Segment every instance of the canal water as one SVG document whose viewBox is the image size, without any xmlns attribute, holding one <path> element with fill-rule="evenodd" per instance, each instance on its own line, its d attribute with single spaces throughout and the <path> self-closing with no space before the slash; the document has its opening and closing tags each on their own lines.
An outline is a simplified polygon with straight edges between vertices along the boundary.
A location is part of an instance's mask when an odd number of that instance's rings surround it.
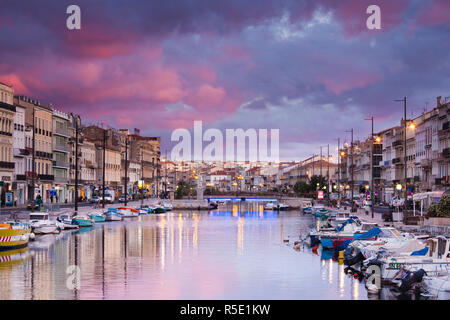
<svg viewBox="0 0 450 320">
<path fill-rule="evenodd" d="M 15 252 L 9 256 L 3 254 L 0 264 L 0 299 L 321 299 L 367 299 L 368 295 L 363 283 L 344 274 L 344 267 L 321 253 L 315 254 L 306 245 L 296 252 L 291 244 L 298 239 L 300 233 L 307 232 L 312 225 L 312 218 L 293 211 L 283 212 L 264 212 L 261 208 L 250 211 L 233 205 L 229 210 L 204 212 L 200 211 L 171 212 L 161 215 L 145 215 L 119 222 L 97 223 L 95 227 L 76 231 L 64 231 L 58 235 L 39 236 L 27 249 Z M 79 271 L 79 281 L 73 280 Z M 284 242 L 289 237 L 290 243 Z"/>
</svg>

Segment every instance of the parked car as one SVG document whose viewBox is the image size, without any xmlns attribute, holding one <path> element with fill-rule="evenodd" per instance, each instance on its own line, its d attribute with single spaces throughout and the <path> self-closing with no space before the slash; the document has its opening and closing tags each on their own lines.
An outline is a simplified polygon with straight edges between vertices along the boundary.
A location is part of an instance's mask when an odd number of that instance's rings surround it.
<svg viewBox="0 0 450 320">
<path fill-rule="evenodd" d="M 105 203 L 113 203 L 114 199 L 112 195 L 108 193 L 109 194 L 105 193 L 105 199 L 104 197 Z"/>
<path fill-rule="evenodd" d="M 33 208 L 34 210 L 38 210 L 39 209 L 39 205 L 34 201 L 29 203 L 28 202 L 27 208 L 28 210 L 32 210 L 32 205 L 33 206 L 35 207 Z"/>
<path fill-rule="evenodd" d="M 97 196 L 93 196 L 90 200 L 89 198 L 89 203 L 93 203 L 96 204 L 101 203 L 101 197 Z"/>
<path fill-rule="evenodd" d="M 118 203 L 124 203 L 125 201 L 125 195 L 122 195 L 120 196 L 118 201 L 120 202 Z M 129 196 L 128 198 L 127 196 L 127 200 L 130 200 Z"/>
</svg>

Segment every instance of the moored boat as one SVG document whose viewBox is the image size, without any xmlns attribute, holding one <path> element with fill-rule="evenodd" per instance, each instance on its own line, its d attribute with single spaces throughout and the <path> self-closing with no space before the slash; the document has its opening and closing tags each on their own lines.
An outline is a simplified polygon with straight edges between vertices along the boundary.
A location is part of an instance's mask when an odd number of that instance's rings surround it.
<svg viewBox="0 0 450 320">
<path fill-rule="evenodd" d="M 125 218 L 131 217 L 135 217 L 139 216 L 139 211 L 135 209 L 128 207 L 119 207 L 121 208 L 117 208 L 117 212 L 123 216 Z"/>
<path fill-rule="evenodd" d="M 160 207 L 158 206 L 154 208 L 153 213 L 159 214 L 166 213 L 166 209 L 164 207 Z"/>
<path fill-rule="evenodd" d="M 88 214 L 89 218 L 91 218 L 95 223 L 104 222 L 106 221 L 106 218 L 104 214 L 100 212 L 93 212 Z"/>
<path fill-rule="evenodd" d="M 112 221 L 121 221 L 123 220 L 123 216 L 116 211 L 118 210 L 114 208 L 110 208 L 104 213 L 105 217 L 105 221 L 111 222 Z"/>
<path fill-rule="evenodd" d="M 50 220 L 49 217 L 48 213 L 42 212 L 33 212 L 35 213 L 30 213 L 29 217 L 30 221 L 30 225 L 32 229 L 32 232 L 37 235 L 59 233 L 61 229 L 58 225 L 57 221 Z"/>
<path fill-rule="evenodd" d="M 72 224 L 72 220 L 71 215 L 67 213 L 62 213 L 64 214 L 60 214 L 57 219 L 57 223 L 59 227 L 62 230 L 66 230 L 77 229 L 80 227 L 77 225 Z"/>
<path fill-rule="evenodd" d="M 30 235 L 32 230 L 29 224 L 18 222 L 8 222 L 6 223 L 0 224 L 0 251 L 3 251 L 19 249 L 27 247 L 29 240 Z"/>
<path fill-rule="evenodd" d="M 83 215 L 77 215 L 72 218 L 72 224 L 77 225 L 78 225 L 81 227 L 92 227 L 94 224 L 95 223 L 93 219 L 92 220 L 89 216 Z"/>
</svg>

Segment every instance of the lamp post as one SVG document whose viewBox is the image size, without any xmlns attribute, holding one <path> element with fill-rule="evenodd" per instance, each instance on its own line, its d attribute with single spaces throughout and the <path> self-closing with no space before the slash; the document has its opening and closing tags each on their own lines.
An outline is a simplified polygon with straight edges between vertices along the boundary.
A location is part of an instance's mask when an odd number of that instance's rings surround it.
<svg viewBox="0 0 450 320">
<path fill-rule="evenodd" d="M 35 108 L 33 105 L 32 115 L 33 121 L 32 119 L 33 123 L 32 129 L 33 127 L 32 144 L 32 180 L 31 185 L 32 183 L 31 192 L 31 212 L 34 212 L 34 208 L 35 188 L 35 135 L 36 131 L 35 124 L 36 119 L 35 118 Z"/>
<path fill-rule="evenodd" d="M 79 130 L 78 123 L 81 117 L 77 116 L 75 118 L 75 197 L 74 210 L 74 214 L 77 215 L 78 211 L 78 156 L 79 158 L 78 150 Z"/>
<path fill-rule="evenodd" d="M 353 212 L 354 208 L 354 176 L 353 153 L 353 128 L 350 130 L 345 132 L 350 132 L 351 134 L 351 173 L 351 202 L 352 200 L 351 207 L 351 212 Z"/>
<path fill-rule="evenodd" d="M 406 210 L 407 190 L 407 149 L 406 151 L 407 145 L 407 122 L 410 120 L 407 120 L 407 112 L 406 107 L 407 103 L 407 99 L 405 96 L 403 99 L 397 100 L 393 100 L 396 102 L 403 102 L 404 104 L 404 155 L 404 188 L 405 186 L 404 195 L 404 206 Z M 412 123 L 408 126 L 412 129 L 416 128 L 415 127 L 414 123 Z"/>
<path fill-rule="evenodd" d="M 105 208 L 105 174 L 106 156 L 106 147 L 107 137 L 107 133 L 106 129 L 104 129 L 103 134 L 103 155 L 102 174 L 102 208 Z"/>
<path fill-rule="evenodd" d="M 374 180 L 373 163 L 374 143 L 374 120 L 373 116 L 370 118 L 364 120 L 370 120 L 371 122 L 371 136 L 370 141 L 371 145 L 370 152 L 370 165 L 371 179 L 370 192 L 372 204 L 371 207 L 371 214 L 372 220 L 374 217 Z"/>
<path fill-rule="evenodd" d="M 125 165 L 124 190 L 124 205 L 126 208 L 127 204 L 127 196 L 128 178 L 128 147 L 129 143 L 128 136 L 126 136 L 125 141 Z"/>
</svg>

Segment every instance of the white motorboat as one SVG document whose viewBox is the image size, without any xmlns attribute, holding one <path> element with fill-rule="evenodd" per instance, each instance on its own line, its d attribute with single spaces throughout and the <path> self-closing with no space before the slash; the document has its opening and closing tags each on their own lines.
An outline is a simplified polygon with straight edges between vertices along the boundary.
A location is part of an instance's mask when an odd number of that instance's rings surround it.
<svg viewBox="0 0 450 320">
<path fill-rule="evenodd" d="M 380 227 L 380 232 L 378 235 L 376 240 L 356 240 L 351 245 L 357 252 L 361 252 L 367 260 L 368 259 L 375 258 L 380 251 L 385 251 L 392 255 L 411 255 L 413 252 L 424 249 L 426 246 L 424 242 L 419 240 L 412 235 L 408 234 L 403 234 L 393 227 Z"/>
<path fill-rule="evenodd" d="M 286 210 L 290 207 L 289 206 L 283 203 L 268 202 L 264 207 L 265 210 L 282 211 Z"/>
<path fill-rule="evenodd" d="M 403 254 L 389 255 L 389 253 L 378 255 L 377 259 L 371 259 L 364 262 L 366 266 L 375 262 L 381 264 L 382 280 L 388 282 L 395 280 L 402 271 L 406 271 L 413 272 L 422 269 L 430 276 L 444 274 L 448 273 L 450 266 L 450 240 L 442 236 L 437 236 L 439 237 L 429 239 L 424 243 L 428 248 L 428 252 L 424 255 L 407 255 Z"/>
<path fill-rule="evenodd" d="M 32 229 L 32 232 L 37 235 L 42 234 L 48 234 L 59 233 L 60 229 L 56 221 L 50 220 L 49 217 L 48 213 L 40 212 L 33 212 L 35 213 L 30 213 L 29 217 L 30 221 L 30 225 Z"/>
<path fill-rule="evenodd" d="M 423 284 L 423 288 L 426 292 L 434 297 L 439 300 L 450 300 L 450 283 L 449 272 L 441 275 L 424 276 L 422 280 Z"/>
<path fill-rule="evenodd" d="M 167 211 L 171 211 L 173 209 L 173 205 L 169 202 L 165 202 L 161 204 L 163 208 Z"/>
</svg>

